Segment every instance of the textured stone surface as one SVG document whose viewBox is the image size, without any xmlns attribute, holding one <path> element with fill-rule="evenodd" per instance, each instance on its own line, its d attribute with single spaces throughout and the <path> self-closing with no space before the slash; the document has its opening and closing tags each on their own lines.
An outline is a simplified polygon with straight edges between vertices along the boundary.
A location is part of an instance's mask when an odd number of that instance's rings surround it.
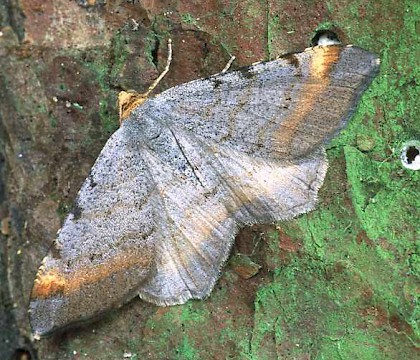
<svg viewBox="0 0 420 360">
<path fill-rule="evenodd" d="M 419 261 L 415 243 L 419 228 L 417 191 L 420 173 L 403 168 L 399 160 L 399 148 L 404 142 L 418 137 L 420 112 L 418 97 L 420 47 L 418 43 L 420 8 L 415 0 L 398 2 L 383 0 L 379 2 L 338 0 L 314 3 L 266 1 L 197 2 L 55 1 L 51 4 L 30 0 L 0 2 L 0 107 L 1 161 L 0 214 L 2 219 L 10 218 L 10 229 L 1 234 L 0 262 L 0 319 L 0 358 L 7 358 L 18 349 L 27 349 L 41 359 L 115 359 L 130 351 L 133 358 L 164 358 L 195 359 L 204 358 L 267 359 L 276 358 L 380 359 L 414 358 L 419 339 L 417 298 Z M 234 250 L 245 254 L 263 268 L 254 277 L 244 280 L 228 265 L 210 297 L 204 301 L 191 301 L 184 305 L 166 308 L 153 306 L 136 299 L 93 324 L 32 344 L 26 309 L 36 269 L 52 241 L 82 182 L 107 138 L 118 127 L 116 97 L 120 88 L 144 90 L 163 68 L 166 57 L 166 39 L 170 36 L 175 42 L 173 67 L 157 90 L 220 71 L 232 54 L 238 57 L 234 67 L 307 47 L 315 29 L 334 28 L 345 42 L 356 44 L 380 55 L 382 63 L 381 73 L 364 97 L 348 130 L 335 140 L 328 152 L 330 166 L 317 210 L 292 222 L 250 228 L 240 233 Z M 371 145 L 360 147 L 360 134 L 366 134 Z"/>
</svg>

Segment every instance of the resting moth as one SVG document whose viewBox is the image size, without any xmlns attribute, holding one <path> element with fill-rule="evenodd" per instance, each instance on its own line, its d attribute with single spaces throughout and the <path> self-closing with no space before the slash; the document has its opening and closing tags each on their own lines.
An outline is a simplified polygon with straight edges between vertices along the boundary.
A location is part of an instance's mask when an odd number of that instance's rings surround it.
<svg viewBox="0 0 420 360">
<path fill-rule="evenodd" d="M 173 87 L 155 96 L 131 97 L 128 93 L 120 110 L 122 124 L 106 143 L 78 194 L 73 211 L 67 217 L 54 243 L 38 271 L 30 299 L 30 315 L 33 331 L 38 337 L 94 317 L 110 308 L 121 305 L 137 295 L 146 301 L 161 305 L 181 304 L 192 298 L 200 299 L 209 295 L 228 256 L 238 230 L 245 225 L 289 219 L 313 209 L 327 169 L 324 145 L 346 125 L 356 108 L 359 98 L 378 72 L 379 60 L 374 54 L 360 48 L 333 43 L 325 46 L 315 46 L 299 53 L 284 55 L 273 61 L 262 62 L 237 70 L 218 74 Z"/>
</svg>

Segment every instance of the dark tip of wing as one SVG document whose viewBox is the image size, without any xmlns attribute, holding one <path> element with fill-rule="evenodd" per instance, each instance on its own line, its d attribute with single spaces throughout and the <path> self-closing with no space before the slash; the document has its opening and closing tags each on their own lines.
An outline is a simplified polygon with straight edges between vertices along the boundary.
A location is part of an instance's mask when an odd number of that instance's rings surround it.
<svg viewBox="0 0 420 360">
<path fill-rule="evenodd" d="M 56 241 L 54 241 L 50 248 L 50 253 L 52 257 L 52 258 L 57 259 L 61 259 L 62 257 Z"/>
<path fill-rule="evenodd" d="M 73 215 L 73 220 L 76 221 L 79 219 L 80 219 L 82 212 L 83 209 L 77 204 L 77 200 L 71 212 Z"/>
<path fill-rule="evenodd" d="M 89 180 L 89 184 L 91 189 L 95 187 L 98 184 L 94 181 L 93 174 L 91 173 L 89 173 L 88 178 Z"/>
<path fill-rule="evenodd" d="M 280 58 L 286 60 L 288 63 L 296 68 L 298 68 L 300 64 L 299 61 L 298 57 L 295 54 L 291 53 L 289 54 L 287 54 L 280 56 Z"/>
<path fill-rule="evenodd" d="M 238 71 L 244 78 L 251 79 L 255 77 L 255 74 L 252 70 L 252 65 L 250 66 L 243 67 L 238 69 Z"/>
<path fill-rule="evenodd" d="M 213 82 L 213 86 L 215 89 L 219 87 L 223 82 L 222 80 L 221 82 L 221 80 L 217 78 L 213 78 L 212 80 Z"/>
</svg>

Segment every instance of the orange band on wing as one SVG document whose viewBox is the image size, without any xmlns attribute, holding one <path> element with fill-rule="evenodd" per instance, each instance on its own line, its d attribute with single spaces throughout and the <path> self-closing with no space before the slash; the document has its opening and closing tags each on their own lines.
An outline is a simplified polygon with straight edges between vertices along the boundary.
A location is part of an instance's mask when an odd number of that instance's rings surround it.
<svg viewBox="0 0 420 360">
<path fill-rule="evenodd" d="M 150 256 L 139 257 L 138 254 L 121 254 L 112 257 L 112 261 L 107 261 L 100 264 L 81 267 L 69 273 L 64 273 L 57 268 L 53 268 L 46 270 L 44 266 L 41 266 L 38 272 L 31 295 L 31 299 L 44 298 L 52 297 L 58 295 L 67 295 L 79 290 L 84 286 L 91 284 L 97 283 L 115 273 L 131 268 L 149 268 L 152 257 Z"/>
<path fill-rule="evenodd" d="M 338 61 L 342 46 L 326 46 L 324 47 L 316 47 L 308 51 L 313 51 L 314 53 L 311 60 L 309 76 L 299 92 L 300 96 L 298 100 L 296 109 L 281 125 L 280 130 L 276 135 L 274 140 L 275 146 L 288 155 L 290 151 L 290 145 L 295 136 L 296 131 L 300 126 L 306 115 L 312 110 L 314 105 L 326 90 L 330 83 L 330 79 L 329 75 L 333 65 Z"/>
</svg>

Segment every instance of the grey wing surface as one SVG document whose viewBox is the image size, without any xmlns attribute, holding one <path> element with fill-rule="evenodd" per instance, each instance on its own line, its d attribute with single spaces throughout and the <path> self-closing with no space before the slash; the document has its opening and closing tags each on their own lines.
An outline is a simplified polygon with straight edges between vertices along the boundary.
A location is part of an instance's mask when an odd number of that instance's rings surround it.
<svg viewBox="0 0 420 360">
<path fill-rule="evenodd" d="M 152 276 L 148 276 L 139 288 L 140 298 L 163 305 L 180 304 L 191 298 L 202 298 L 209 294 L 220 273 L 220 269 L 226 260 L 238 229 L 246 224 L 261 223 L 290 218 L 314 208 L 317 192 L 325 175 L 326 167 L 325 153 L 320 149 L 304 159 L 280 161 L 275 159 L 256 158 L 212 141 L 203 139 L 185 130 L 175 130 L 168 126 L 168 122 L 151 115 L 138 118 L 132 117 L 123 123 L 123 127 L 130 128 L 130 132 L 144 134 L 141 156 L 156 187 L 157 205 L 154 220 L 161 238 L 156 245 L 155 261 L 156 271 Z"/>
<path fill-rule="evenodd" d="M 343 128 L 356 107 L 359 98 L 378 71 L 378 60 L 376 56 L 358 47 L 327 46 L 309 49 L 302 53 L 290 54 L 273 61 L 259 63 L 240 70 L 220 74 L 174 87 L 148 100 L 138 111 L 138 116 L 149 113 L 152 108 L 155 116 L 167 119 L 174 128 L 181 128 L 207 140 L 212 140 L 242 152 L 266 158 L 293 158 L 308 154 L 315 147 L 327 141 Z"/>
<path fill-rule="evenodd" d="M 42 335 L 95 316 L 109 308 L 120 305 L 136 295 L 140 283 L 154 272 L 155 244 L 160 241 L 160 234 L 155 230 L 154 216 L 156 209 L 153 180 L 149 175 L 138 148 L 138 141 L 132 141 L 134 134 L 127 134 L 126 129 L 121 127 L 107 142 L 78 194 L 74 208 L 65 221 L 55 242 L 40 267 L 31 297 L 30 309 L 32 326 L 35 333 Z"/>
</svg>

